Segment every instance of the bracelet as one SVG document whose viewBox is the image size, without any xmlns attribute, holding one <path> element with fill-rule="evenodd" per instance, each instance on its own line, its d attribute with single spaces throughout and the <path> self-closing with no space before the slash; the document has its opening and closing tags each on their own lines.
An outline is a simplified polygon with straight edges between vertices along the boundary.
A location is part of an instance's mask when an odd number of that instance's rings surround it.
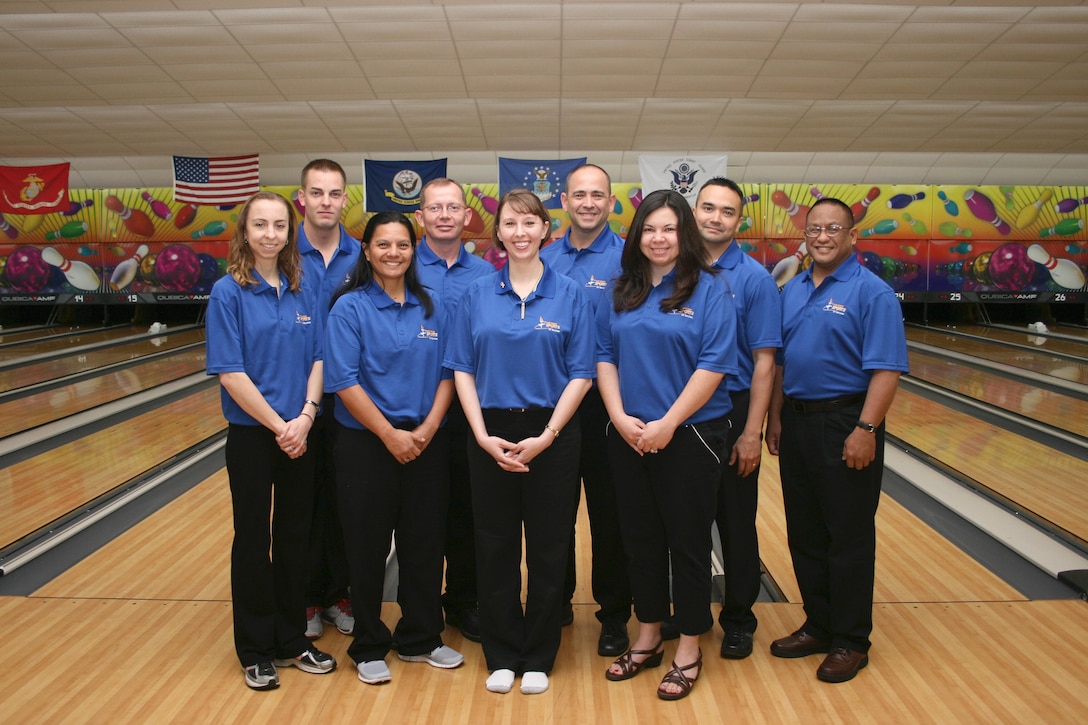
<svg viewBox="0 0 1088 725">
<path fill-rule="evenodd" d="M 312 406 L 316 409 L 314 410 L 318 410 L 320 409 L 320 405 L 319 403 L 309 399 L 305 399 L 305 404 L 313 405 Z"/>
<path fill-rule="evenodd" d="M 303 416 L 310 417 L 312 422 L 315 422 L 314 416 L 304 411 L 303 411 L 298 415 Z"/>
<path fill-rule="evenodd" d="M 560 434 L 559 430 L 553 428 L 550 424 L 546 424 L 545 429 L 553 433 L 554 437 L 558 438 Z"/>
</svg>

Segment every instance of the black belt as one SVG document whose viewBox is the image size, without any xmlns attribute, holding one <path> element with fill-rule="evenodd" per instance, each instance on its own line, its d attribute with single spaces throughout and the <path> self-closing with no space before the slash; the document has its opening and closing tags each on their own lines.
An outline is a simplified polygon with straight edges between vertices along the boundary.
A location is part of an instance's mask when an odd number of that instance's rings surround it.
<svg viewBox="0 0 1088 725">
<path fill-rule="evenodd" d="M 796 413 L 813 413 L 833 411 L 863 403 L 866 397 L 866 393 L 859 393 L 845 397 L 822 400 L 802 400 L 785 396 L 785 401 Z"/>
</svg>

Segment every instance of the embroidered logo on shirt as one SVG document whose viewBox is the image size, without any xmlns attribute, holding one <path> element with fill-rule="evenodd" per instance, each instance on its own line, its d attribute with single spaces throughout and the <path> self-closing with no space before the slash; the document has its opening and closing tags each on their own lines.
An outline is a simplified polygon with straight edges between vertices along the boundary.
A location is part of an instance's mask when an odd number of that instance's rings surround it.
<svg viewBox="0 0 1088 725">
<path fill-rule="evenodd" d="M 844 304 L 835 303 L 830 297 L 823 310 L 843 316 L 846 314 L 846 308 Z"/>
<path fill-rule="evenodd" d="M 309 325 L 312 321 L 310 316 L 296 310 L 296 324 Z"/>
<path fill-rule="evenodd" d="M 674 315 L 678 315 L 683 317 L 686 319 L 694 319 L 695 314 L 693 308 L 687 306 L 683 306 L 669 311 L 667 314 Z"/>
<path fill-rule="evenodd" d="M 558 333 L 563 332 L 560 323 L 556 322 L 545 321 L 543 317 L 539 317 L 534 329 L 541 330 L 545 330 Z"/>
<path fill-rule="evenodd" d="M 606 290 L 609 282 L 605 279 L 599 279 L 591 275 L 584 287 L 597 290 Z"/>
<path fill-rule="evenodd" d="M 418 335 L 417 334 L 417 339 L 425 339 L 437 341 L 438 339 L 438 334 L 437 330 L 431 330 L 426 328 L 422 325 L 420 325 L 420 331 Z"/>
</svg>

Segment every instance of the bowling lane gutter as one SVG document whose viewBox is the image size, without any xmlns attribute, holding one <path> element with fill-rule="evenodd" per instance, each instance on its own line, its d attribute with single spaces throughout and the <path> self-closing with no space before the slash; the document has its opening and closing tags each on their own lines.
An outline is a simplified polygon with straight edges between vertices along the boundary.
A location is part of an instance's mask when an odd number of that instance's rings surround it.
<svg viewBox="0 0 1088 725">
<path fill-rule="evenodd" d="M 1088 397 L 1088 385 L 1018 367 L 984 359 L 977 356 L 957 352 L 920 342 L 908 341 L 908 348 L 940 357 L 949 358 L 973 367 L 988 369 L 1003 375 L 1028 380 L 1042 387 L 1062 390 L 1083 399 Z M 1045 354 L 1056 357 L 1060 357 L 1049 351 Z M 996 343 L 1004 345 L 1009 343 Z M 1069 360 L 1075 361 L 1076 357 Z"/>
<path fill-rule="evenodd" d="M 118 328 L 129 327 L 129 323 L 120 323 L 115 325 L 93 326 L 89 325 L 81 329 L 77 327 L 69 327 L 57 331 L 23 339 L 0 342 L 0 349 L 9 349 L 24 345 L 33 344 L 59 339 L 66 337 L 93 334 L 110 331 Z M 47 331 L 56 327 L 62 328 L 65 326 L 51 325 L 35 325 L 16 328 L 0 328 L 0 337 L 13 336 L 35 331 Z"/>
<path fill-rule="evenodd" d="M 1088 338 L 1082 335 L 1074 335 L 1052 330 L 1045 332 L 1035 332 L 1025 326 L 1017 326 L 998 323 L 991 323 L 987 326 L 994 328 L 1019 333 L 1056 339 L 1080 344 L 1085 346 L 1086 356 L 1088 356 Z"/>
<path fill-rule="evenodd" d="M 201 328 L 203 326 L 194 324 L 177 327 L 170 327 L 168 331 L 155 333 L 147 332 L 107 341 L 78 346 L 56 351 L 46 352 L 13 359 L 0 363 L 0 370 L 71 356 L 118 346 L 141 340 L 164 336 L 170 334 Z"/>
</svg>

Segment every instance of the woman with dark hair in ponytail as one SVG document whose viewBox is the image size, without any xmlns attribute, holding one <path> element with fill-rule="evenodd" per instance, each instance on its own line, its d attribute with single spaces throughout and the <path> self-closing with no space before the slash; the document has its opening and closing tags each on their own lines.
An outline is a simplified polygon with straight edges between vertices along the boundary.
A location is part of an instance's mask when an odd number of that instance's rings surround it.
<svg viewBox="0 0 1088 725">
<path fill-rule="evenodd" d="M 369 219 L 362 238 L 362 253 L 355 269 L 334 300 L 327 327 L 325 391 L 336 393 L 340 403 L 334 412 L 338 427 L 334 449 L 339 508 L 348 562 L 352 605 L 355 618 L 354 639 L 348 650 L 362 682 L 375 685 L 392 679 L 384 659 L 396 640 L 399 659 L 447 669 L 461 666 L 464 656 L 442 643 L 443 622 L 441 595 L 444 533 L 449 494 L 448 441 L 442 426 L 453 394 L 452 373 L 442 367 L 445 332 L 438 305 L 416 276 L 414 257 L 416 241 L 413 225 L 399 212 L 382 212 Z M 387 555 L 394 534 L 399 565 L 398 601 L 402 615 L 392 635 L 380 618 Z"/>
<path fill-rule="evenodd" d="M 669 615 L 671 570 L 675 623 L 682 634 L 671 667 L 657 690 L 659 698 L 676 701 L 690 693 L 703 665 L 698 637 L 712 627 L 710 566 L 711 534 L 723 458 L 727 461 L 726 438 L 731 402 L 722 381 L 724 374 L 736 375 L 736 314 L 723 280 L 711 274 L 704 261 L 703 245 L 690 205 L 679 193 L 662 190 L 647 195 L 636 211 L 621 259 L 621 274 L 615 285 L 612 301 L 597 308 L 598 385 L 612 424 L 607 435 L 609 463 L 616 481 L 621 532 L 630 564 L 630 578 L 639 633 L 631 648 L 606 670 L 608 680 L 625 680 L 662 663 L 664 650 L 660 622 Z"/>
</svg>

